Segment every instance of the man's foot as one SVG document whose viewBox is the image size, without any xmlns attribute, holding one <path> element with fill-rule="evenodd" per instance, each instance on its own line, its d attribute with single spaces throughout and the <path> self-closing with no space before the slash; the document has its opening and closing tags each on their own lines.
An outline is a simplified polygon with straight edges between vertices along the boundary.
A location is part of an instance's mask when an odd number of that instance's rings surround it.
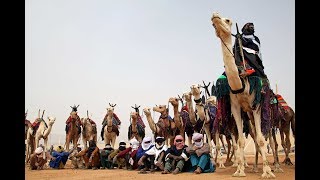
<svg viewBox="0 0 320 180">
<path fill-rule="evenodd" d="M 101 167 L 101 169 L 105 169 L 105 167 Z"/>
<path fill-rule="evenodd" d="M 173 174 L 178 174 L 180 172 L 179 169 L 180 168 L 176 168 L 173 172 Z"/>
<path fill-rule="evenodd" d="M 147 169 L 145 168 L 144 168 L 140 170 L 139 173 L 140 174 L 146 174 L 147 173 Z"/>
<path fill-rule="evenodd" d="M 162 171 L 164 170 L 164 165 L 161 163 L 157 162 L 156 164 L 158 168 Z"/>
<path fill-rule="evenodd" d="M 97 167 L 92 167 L 93 170 L 97 170 Z"/>
<path fill-rule="evenodd" d="M 167 170 L 165 170 L 160 173 L 162 174 L 167 174 L 171 173 Z"/>
<path fill-rule="evenodd" d="M 200 174 L 202 171 L 200 167 L 199 167 L 193 172 L 196 174 Z"/>
</svg>

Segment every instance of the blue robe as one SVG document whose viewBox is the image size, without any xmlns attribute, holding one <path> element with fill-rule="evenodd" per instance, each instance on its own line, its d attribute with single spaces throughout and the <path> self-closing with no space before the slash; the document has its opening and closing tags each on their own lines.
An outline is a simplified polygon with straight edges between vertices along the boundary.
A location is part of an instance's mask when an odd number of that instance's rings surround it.
<svg viewBox="0 0 320 180">
<path fill-rule="evenodd" d="M 65 165 L 68 159 L 69 153 L 70 152 L 62 152 L 60 153 L 56 151 L 53 151 L 52 154 L 53 157 L 55 157 L 55 160 L 50 160 L 49 165 L 51 168 L 55 168 L 58 169 L 61 162 L 64 164 L 62 165 Z"/>
</svg>

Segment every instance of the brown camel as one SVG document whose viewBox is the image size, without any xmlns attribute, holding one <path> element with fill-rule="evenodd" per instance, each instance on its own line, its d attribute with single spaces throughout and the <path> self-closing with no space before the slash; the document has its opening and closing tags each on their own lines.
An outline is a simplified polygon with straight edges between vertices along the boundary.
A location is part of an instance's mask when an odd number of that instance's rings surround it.
<svg viewBox="0 0 320 180">
<path fill-rule="evenodd" d="M 174 120 L 176 128 L 179 130 L 179 134 L 185 139 L 185 123 L 184 125 L 181 115 L 180 117 L 180 113 L 178 109 L 179 107 L 179 98 L 174 97 L 170 97 L 172 98 L 169 98 L 169 101 L 173 107 L 174 116 Z"/>
<path fill-rule="evenodd" d="M 66 134 L 66 138 L 65 145 L 67 151 L 69 151 L 69 147 L 70 143 L 73 143 L 73 147 L 77 147 L 78 141 L 80 137 L 81 132 L 81 128 L 80 125 L 82 124 L 78 124 L 77 120 L 78 121 L 80 121 L 80 117 L 78 116 L 76 111 L 72 111 L 70 114 L 69 119 L 70 117 L 70 123 L 68 126 L 67 124 L 68 130 Z M 80 127 L 80 131 L 79 132 L 79 127 Z"/>
<path fill-rule="evenodd" d="M 173 120 L 168 113 L 168 108 L 167 110 L 166 105 L 161 105 L 157 106 L 156 104 L 156 107 L 153 107 L 153 111 L 159 112 L 161 114 L 157 123 L 154 123 L 153 119 L 151 116 L 150 108 L 144 108 L 144 110 L 143 110 L 147 118 L 148 123 L 150 128 L 154 134 L 154 138 L 156 138 L 158 136 L 164 137 L 166 145 L 170 144 L 172 146 L 174 142 L 173 141 L 175 136 L 176 130 L 177 129 Z"/>
<path fill-rule="evenodd" d="M 130 125 L 128 129 L 128 138 L 129 142 L 134 137 L 141 143 L 143 138 L 145 137 L 145 128 L 137 122 L 139 117 L 140 116 L 138 112 L 134 111 L 136 112 L 131 112 L 130 115 L 131 121 Z"/>
<path fill-rule="evenodd" d="M 85 150 L 88 146 L 88 144 L 90 140 L 93 140 L 96 144 L 97 142 L 97 131 L 96 124 L 93 120 L 89 118 L 88 114 L 88 110 L 87 113 L 87 118 L 81 118 L 82 128 L 83 129 L 82 134 L 82 139 L 84 146 Z"/>
</svg>

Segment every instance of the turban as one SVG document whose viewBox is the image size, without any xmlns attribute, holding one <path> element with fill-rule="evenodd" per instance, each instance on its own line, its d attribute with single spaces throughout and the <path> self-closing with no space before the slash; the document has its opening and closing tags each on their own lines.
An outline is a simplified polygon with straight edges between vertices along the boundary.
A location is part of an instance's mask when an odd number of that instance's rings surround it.
<svg viewBox="0 0 320 180">
<path fill-rule="evenodd" d="M 176 146 L 177 150 L 179 150 L 183 148 L 185 144 L 184 145 L 184 140 L 183 136 L 179 135 L 177 135 L 174 140 L 174 145 Z M 181 140 L 181 142 L 177 142 L 177 140 Z"/>
<path fill-rule="evenodd" d="M 152 146 L 151 140 L 152 142 L 152 138 L 149 136 L 148 136 L 144 138 L 142 142 L 142 149 L 144 150 L 148 150 L 146 149 L 150 148 L 151 144 Z M 146 143 L 147 142 L 149 143 Z"/>
<path fill-rule="evenodd" d="M 203 135 L 199 133 L 194 133 L 192 137 L 192 140 L 195 141 L 196 140 L 203 139 Z"/>
<path fill-rule="evenodd" d="M 57 146 L 55 150 L 60 153 L 65 149 L 61 146 Z"/>
<path fill-rule="evenodd" d="M 135 138 L 132 138 L 130 141 L 130 145 L 133 150 L 138 149 L 139 145 L 140 145 L 139 141 Z"/>
<path fill-rule="evenodd" d="M 39 147 L 35 149 L 35 153 L 37 154 L 41 154 L 43 152 L 43 148 L 41 147 Z"/>
</svg>

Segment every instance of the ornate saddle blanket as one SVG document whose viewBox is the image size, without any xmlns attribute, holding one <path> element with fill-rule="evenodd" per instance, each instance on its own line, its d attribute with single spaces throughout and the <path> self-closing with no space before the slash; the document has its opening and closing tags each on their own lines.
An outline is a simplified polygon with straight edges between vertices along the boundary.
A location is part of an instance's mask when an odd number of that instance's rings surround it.
<svg viewBox="0 0 320 180">
<path fill-rule="evenodd" d="M 156 127 L 161 129 L 161 134 L 155 134 L 155 136 L 161 136 L 166 138 L 167 137 L 171 135 L 172 137 L 175 133 L 177 128 L 173 129 L 172 130 L 170 121 L 174 121 L 173 120 L 169 114 L 165 119 L 169 120 L 166 123 L 164 120 L 160 115 L 160 117 L 157 123 L 156 122 Z"/>
<path fill-rule="evenodd" d="M 182 119 L 183 123 L 185 127 L 185 131 L 188 137 L 189 135 L 189 137 L 192 136 L 193 132 L 194 132 L 192 124 L 190 120 L 189 114 L 187 110 L 186 109 L 182 109 L 180 113 L 180 115 Z"/>
<path fill-rule="evenodd" d="M 135 128 L 137 128 L 137 132 L 139 136 L 143 139 L 145 136 L 145 128 L 141 126 L 141 125 L 137 123 L 137 127 Z M 132 125 L 131 123 L 128 129 L 128 139 L 130 140 L 132 137 L 133 132 L 132 131 Z"/>
<path fill-rule="evenodd" d="M 145 128 L 146 127 L 140 115 L 138 115 L 137 124 L 138 124 L 143 128 Z"/>
<path fill-rule="evenodd" d="M 281 95 L 277 94 L 276 96 L 279 104 L 287 111 L 289 108 L 288 104 L 286 102 Z"/>
</svg>

